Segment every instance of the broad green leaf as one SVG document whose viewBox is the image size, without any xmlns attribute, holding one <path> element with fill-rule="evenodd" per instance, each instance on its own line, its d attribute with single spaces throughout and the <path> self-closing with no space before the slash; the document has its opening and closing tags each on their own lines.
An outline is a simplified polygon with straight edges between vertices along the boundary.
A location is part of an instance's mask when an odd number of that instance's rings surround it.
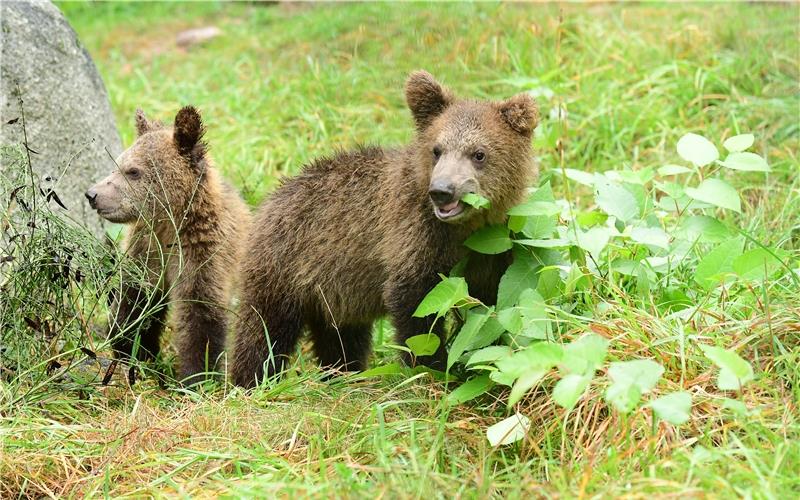
<svg viewBox="0 0 800 500">
<path fill-rule="evenodd" d="M 618 411 L 622 413 L 628 413 L 636 407 L 641 399 L 642 392 L 636 384 L 632 383 L 615 383 L 608 387 L 605 394 L 606 401 L 614 407 Z"/>
<path fill-rule="evenodd" d="M 540 368 L 536 367 L 528 370 L 519 376 L 513 386 L 508 398 L 507 405 L 509 408 L 516 404 L 521 398 L 549 372 L 549 369 Z"/>
<path fill-rule="evenodd" d="M 637 215 L 646 213 L 653 208 L 653 200 L 651 194 L 645 188 L 643 185 L 629 183 L 625 182 L 622 186 L 633 195 L 638 207 L 638 213 Z"/>
<path fill-rule="evenodd" d="M 717 179 L 705 179 L 697 188 L 687 187 L 685 190 L 686 194 L 693 199 L 738 212 L 741 212 L 741 205 L 738 192 L 731 186 L 723 180 Z"/>
<path fill-rule="evenodd" d="M 439 283 L 426 295 L 413 314 L 414 317 L 424 317 L 435 313 L 440 316 L 444 314 L 458 302 L 468 297 L 468 289 L 467 284 L 463 277 L 448 277 Z"/>
<path fill-rule="evenodd" d="M 501 421 L 491 426 L 487 430 L 487 437 L 492 447 L 510 444 L 523 439 L 530 426 L 530 420 L 523 415 L 516 413 L 516 414 Z"/>
<path fill-rule="evenodd" d="M 489 346 L 476 351 L 472 353 L 466 365 L 486 364 L 497 361 L 512 356 L 513 350 L 508 346 Z"/>
<path fill-rule="evenodd" d="M 511 385 L 523 374 L 532 370 L 541 370 L 548 371 L 557 364 L 559 363 L 563 355 L 563 348 L 558 344 L 550 342 L 538 342 L 532 344 L 508 357 L 498 360 L 496 364 L 498 371 L 491 374 L 493 380 L 504 385 Z"/>
<path fill-rule="evenodd" d="M 685 193 L 682 197 L 676 198 L 668 196 L 663 196 L 659 198 L 655 205 L 656 207 L 668 212 L 679 212 L 683 213 L 687 210 L 695 210 L 709 208 L 713 205 L 690 198 Z"/>
<path fill-rule="evenodd" d="M 484 347 L 490 345 L 502 335 L 506 330 L 498 321 L 495 314 L 491 314 L 484 323 L 476 336 L 474 336 L 470 344 L 466 349 L 468 351 Z M 491 308 L 489 309 L 493 311 L 495 309 Z"/>
<path fill-rule="evenodd" d="M 724 148 L 730 152 L 742 152 L 751 147 L 754 142 L 754 136 L 751 134 L 741 134 L 739 135 L 733 136 L 725 140 L 723 144 Z"/>
<path fill-rule="evenodd" d="M 627 222 L 637 217 L 640 213 L 639 204 L 634 194 L 621 185 L 613 182 L 609 180 L 604 176 L 596 174 L 595 179 L 595 201 L 600 208 L 607 213 L 616 217 L 623 222 Z"/>
<path fill-rule="evenodd" d="M 692 242 L 698 240 L 703 243 L 717 243 L 731 239 L 732 233 L 724 224 L 717 219 L 706 215 L 694 215 L 686 219 L 681 226 L 681 232 L 685 235 L 686 239 Z"/>
<path fill-rule="evenodd" d="M 615 362 L 610 364 L 608 370 L 608 377 L 616 384 L 632 384 L 638 387 L 641 393 L 647 393 L 655 386 L 663 373 L 664 369 L 661 365 L 651 360 L 643 359 L 623 362 Z"/>
<path fill-rule="evenodd" d="M 560 213 L 561 208 L 556 205 L 557 210 L 554 215 L 544 216 L 539 215 L 521 216 L 509 216 L 508 226 L 512 231 L 521 232 L 530 238 L 545 238 L 550 237 L 555 229 L 557 220 L 556 214 Z M 549 181 L 531 193 L 523 205 L 536 203 L 540 202 L 545 203 L 554 203 L 554 198 Z"/>
<path fill-rule="evenodd" d="M 633 227 L 630 235 L 632 240 L 642 244 L 654 246 L 666 249 L 669 249 L 669 235 L 659 227 Z"/>
<path fill-rule="evenodd" d="M 595 177 L 593 174 L 578 170 L 568 168 L 564 170 L 566 177 L 579 183 L 590 187 L 594 185 Z"/>
<path fill-rule="evenodd" d="M 514 259 L 512 264 L 508 268 L 502 277 L 499 284 L 497 296 L 497 308 L 502 309 L 511 306 L 516 303 L 523 290 L 536 287 L 538 283 L 538 273 L 541 267 L 534 259 L 532 254 L 528 250 L 516 248 L 514 252 Z"/>
<path fill-rule="evenodd" d="M 608 244 L 613 233 L 610 228 L 603 226 L 596 226 L 585 232 L 577 232 L 577 240 L 578 246 L 591 254 L 598 261 L 602 251 Z"/>
<path fill-rule="evenodd" d="M 685 195 L 684 185 L 673 182 L 658 182 L 654 184 L 658 190 L 663 192 L 673 199 L 682 199 Z"/>
<path fill-rule="evenodd" d="M 702 167 L 711 163 L 719 158 L 719 153 L 714 144 L 704 137 L 693 133 L 688 133 L 679 139 L 677 146 L 677 151 L 681 158 L 692 163 L 698 167 Z"/>
<path fill-rule="evenodd" d="M 556 385 L 553 390 L 552 397 L 557 404 L 569 410 L 573 408 L 581 396 L 586 390 L 592 378 L 590 375 L 569 374 L 562 378 Z"/>
<path fill-rule="evenodd" d="M 723 408 L 729 410 L 738 416 L 746 416 L 748 412 L 746 404 L 738 400 L 727 398 L 723 399 Z"/>
<path fill-rule="evenodd" d="M 120 243 L 123 241 L 125 233 L 125 225 L 121 224 L 107 224 L 105 229 L 106 235 L 110 241 L 116 243 Z"/>
<path fill-rule="evenodd" d="M 434 354 L 437 350 L 441 342 L 439 337 L 435 334 L 423 334 L 410 337 L 405 342 L 415 356 L 428 356 Z"/>
<path fill-rule="evenodd" d="M 535 189 L 528 197 L 528 201 L 548 201 L 553 202 L 555 200 L 550 182 L 549 181 Z"/>
<path fill-rule="evenodd" d="M 615 259 L 611 264 L 611 269 L 614 271 L 627 276 L 638 277 L 643 273 L 649 278 L 647 279 L 656 280 L 656 276 L 643 261 L 636 261 L 628 259 Z"/>
<path fill-rule="evenodd" d="M 550 338 L 551 328 L 550 320 L 547 314 L 546 306 L 543 298 L 536 290 L 530 289 L 526 289 L 520 295 L 517 306 L 520 312 L 522 323 L 522 327 L 520 333 L 526 337 L 544 340 Z"/>
<path fill-rule="evenodd" d="M 650 182 L 654 177 L 653 169 L 650 167 L 639 170 L 635 170 L 606 171 L 604 175 L 611 177 L 609 174 L 614 173 L 619 180 L 630 184 L 644 185 Z"/>
<path fill-rule="evenodd" d="M 521 374 L 521 370 L 518 372 L 508 372 L 499 370 L 495 370 L 489 374 L 491 380 L 499 384 L 511 387 L 516 381 Z"/>
<path fill-rule="evenodd" d="M 588 334 L 572 342 L 564 347 L 564 352 L 560 367 L 563 372 L 580 375 L 593 375 L 595 371 L 603 362 L 606 356 L 609 342 L 604 338 L 596 334 Z"/>
<path fill-rule="evenodd" d="M 448 353 L 447 366 L 448 370 L 472 344 L 475 338 L 479 334 L 481 327 L 485 324 L 491 313 L 491 309 L 487 310 L 478 311 L 474 308 L 467 312 L 466 319 L 463 325 L 453 341 Z"/>
<path fill-rule="evenodd" d="M 530 239 L 542 239 L 551 238 L 557 226 L 557 216 L 530 216 L 528 217 L 524 217 L 524 222 L 519 231 Z M 516 219 L 516 217 L 510 217 L 509 220 Z"/>
<path fill-rule="evenodd" d="M 691 394 L 687 392 L 676 392 L 659 397 L 648 404 L 653 410 L 657 417 L 674 425 L 681 425 L 689 420 L 692 401 Z"/>
<path fill-rule="evenodd" d="M 525 225 L 528 219 L 527 217 L 515 216 L 510 216 L 508 219 L 507 226 L 511 231 L 516 232 L 520 232 Z"/>
<path fill-rule="evenodd" d="M 563 289 L 563 281 L 560 276 L 559 270 L 553 267 L 549 267 L 541 270 L 538 281 L 537 290 L 545 300 L 549 300 L 559 295 Z"/>
<path fill-rule="evenodd" d="M 718 388 L 722 390 L 740 390 L 742 386 L 754 378 L 752 366 L 745 360 L 733 351 L 727 350 L 716 346 L 700 345 L 701 349 L 704 353 L 720 370 L 717 382 Z"/>
<path fill-rule="evenodd" d="M 722 243 L 706 254 L 698 264 L 695 271 L 695 281 L 705 289 L 710 290 L 720 284 L 726 275 L 733 272 L 733 261 L 742 254 L 743 242 L 742 238 L 736 238 Z"/>
<path fill-rule="evenodd" d="M 603 224 L 608 220 L 608 215 L 598 210 L 590 210 L 592 211 L 581 212 L 576 215 L 576 219 L 580 227 L 589 228 L 598 225 Z"/>
<path fill-rule="evenodd" d="M 786 258 L 786 253 L 778 249 L 772 250 L 772 253 L 760 247 L 748 251 L 737 257 L 733 262 L 733 271 L 740 277 L 745 280 L 757 280 L 761 281 L 770 276 L 777 269 L 781 267 L 781 260 L 777 257 Z"/>
<path fill-rule="evenodd" d="M 376 376 L 380 376 L 395 375 L 403 373 L 404 368 L 397 363 L 391 363 L 384 365 L 380 365 L 362 372 L 353 374 L 354 377 L 363 378 L 367 378 Z"/>
<path fill-rule="evenodd" d="M 515 307 L 511 307 L 498 311 L 497 316 L 498 322 L 508 331 L 513 334 L 519 334 L 523 327 L 522 317 L 519 308 Z"/>
<path fill-rule="evenodd" d="M 670 313 L 688 308 L 694 303 L 683 290 L 676 288 L 668 288 L 662 294 L 657 303 L 659 308 L 666 313 Z"/>
<path fill-rule="evenodd" d="M 461 201 L 477 209 L 490 208 L 491 204 L 490 200 L 478 194 L 474 193 L 467 193 L 461 197 Z"/>
<path fill-rule="evenodd" d="M 511 208 L 508 212 L 508 215 L 515 216 L 553 216 L 561 213 L 561 207 L 552 201 L 528 201 L 524 203 Z"/>
<path fill-rule="evenodd" d="M 716 162 L 720 165 L 730 169 L 744 171 L 759 171 L 766 172 L 771 171 L 771 169 L 764 158 L 754 153 L 748 152 L 735 152 L 728 155 L 724 161 Z"/>
<path fill-rule="evenodd" d="M 538 342 L 528 346 L 514 354 L 511 359 L 505 360 L 498 364 L 498 368 L 502 369 L 504 368 L 519 367 L 524 369 L 536 366 L 536 367 L 551 368 L 557 365 L 562 360 L 564 351 L 562 345 L 552 342 Z"/>
<path fill-rule="evenodd" d="M 692 172 L 692 169 L 684 166 L 678 165 L 670 164 L 659 168 L 657 172 L 662 176 L 667 176 L 678 175 Z"/>
<path fill-rule="evenodd" d="M 565 280 L 564 281 L 564 294 L 570 294 L 577 290 L 582 290 L 589 286 L 591 282 L 589 276 L 585 274 L 577 262 L 573 262 Z"/>
<path fill-rule="evenodd" d="M 501 225 L 492 225 L 481 228 L 474 233 L 465 241 L 465 245 L 469 248 L 480 253 L 487 254 L 500 254 L 512 248 L 512 241 L 509 235 L 509 230 L 505 227 Z"/>
<path fill-rule="evenodd" d="M 473 399 L 489 391 L 495 384 L 489 377 L 488 372 L 471 378 L 462 384 L 447 396 L 447 402 L 451 405 L 460 404 Z"/>
<path fill-rule="evenodd" d="M 541 248 L 563 248 L 571 246 L 571 242 L 565 239 L 555 238 L 553 239 L 521 239 L 515 240 L 513 242 L 521 245 L 526 246 Z"/>
</svg>

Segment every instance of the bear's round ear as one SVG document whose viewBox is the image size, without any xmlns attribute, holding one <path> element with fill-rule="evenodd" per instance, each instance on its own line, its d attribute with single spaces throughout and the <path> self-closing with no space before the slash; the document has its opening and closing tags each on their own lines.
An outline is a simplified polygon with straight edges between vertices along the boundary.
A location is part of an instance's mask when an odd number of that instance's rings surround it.
<svg viewBox="0 0 800 500">
<path fill-rule="evenodd" d="M 138 137 L 146 133 L 151 129 L 151 125 L 141 108 L 137 108 L 135 114 L 135 124 Z"/>
<path fill-rule="evenodd" d="M 175 118 L 173 137 L 176 145 L 180 154 L 184 156 L 191 156 L 195 158 L 202 155 L 204 148 L 201 140 L 205 131 L 200 114 L 196 108 L 192 106 L 184 106 L 177 114 Z M 201 146 L 200 151 L 194 151 L 197 146 Z"/>
<path fill-rule="evenodd" d="M 539 113 L 537 104 L 533 97 L 526 93 L 520 93 L 498 104 L 498 108 L 501 115 L 506 123 L 514 130 L 521 134 L 529 137 L 538 124 L 539 120 Z"/>
<path fill-rule="evenodd" d="M 405 92 L 407 104 L 413 115 L 417 129 L 421 131 L 427 128 L 437 116 L 441 114 L 453 101 L 452 93 L 437 82 L 431 74 L 423 70 L 412 72 L 408 77 L 405 86 Z"/>
<path fill-rule="evenodd" d="M 158 120 L 149 120 L 141 108 L 137 108 L 135 114 L 135 121 L 137 136 L 140 136 L 144 134 L 158 129 L 163 128 L 163 123 Z"/>
</svg>

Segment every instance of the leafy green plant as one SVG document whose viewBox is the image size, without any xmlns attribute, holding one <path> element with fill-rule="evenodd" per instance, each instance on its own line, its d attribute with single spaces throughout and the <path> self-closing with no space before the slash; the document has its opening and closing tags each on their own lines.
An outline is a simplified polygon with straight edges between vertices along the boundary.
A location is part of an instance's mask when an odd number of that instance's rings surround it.
<svg viewBox="0 0 800 500">
<path fill-rule="evenodd" d="M 6 383 L 0 395 L 0 408 L 13 407 L 23 400 L 33 401 L 69 388 L 85 394 L 110 375 L 114 364 L 103 366 L 100 352 L 106 341 L 97 337 L 94 322 L 105 310 L 109 295 L 118 287 L 119 273 L 123 265 L 136 275 L 137 269 L 122 261 L 113 246 L 105 244 L 86 228 L 53 211 L 53 205 L 61 203 L 54 188 L 45 188 L 34 174 L 24 145 L 0 147 L 0 158 L 4 170 L 0 175 L 0 192 L 3 196 L 0 211 L 0 377 Z"/>
<path fill-rule="evenodd" d="M 689 419 L 692 397 L 684 390 L 654 397 L 665 369 L 658 361 L 646 359 L 608 360 L 614 339 L 591 333 L 574 338 L 573 327 L 584 331 L 616 300 L 634 300 L 639 308 L 655 308 L 657 314 L 681 321 L 696 315 L 700 306 L 724 296 L 730 299 L 765 279 L 796 280 L 783 250 L 759 244 L 718 217 L 722 211 L 742 212 L 742 198 L 725 177 L 742 171 L 769 172 L 770 168 L 762 157 L 746 150 L 754 144 L 754 136 L 745 133 L 726 139 L 723 144 L 728 156 L 721 160 L 718 148 L 706 138 L 690 132 L 677 141 L 677 153 L 686 163 L 653 168 L 615 170 L 593 174 L 562 168 L 564 180 L 592 189 L 594 205 L 584 210 L 568 199 L 555 199 L 549 179 L 532 191 L 526 201 L 508 211 L 508 223 L 479 229 L 464 244 L 473 251 L 486 254 L 513 253 L 513 262 L 500 281 L 496 303 L 489 306 L 469 296 L 467 284 L 461 277 L 444 278 L 419 305 L 416 315 L 456 313 L 461 328 L 449 339 L 448 370 L 467 380 L 449 395 L 448 402 L 459 403 L 475 398 L 498 385 L 510 388 L 506 401 L 511 408 L 537 386 L 552 386 L 551 397 L 556 404 L 570 411 L 593 383 L 605 387 L 604 397 L 609 406 L 624 415 L 644 406 L 650 408 L 658 419 L 680 426 Z M 709 360 L 720 369 L 717 384 L 721 390 L 739 390 L 755 376 L 750 364 L 733 352 L 719 347 L 697 344 Z M 488 436 L 494 445 L 512 442 L 507 436 L 521 433 L 517 415 L 491 428 Z M 477 199 L 464 200 L 475 207 L 481 206 Z M 599 369 L 605 376 L 596 378 Z"/>
</svg>

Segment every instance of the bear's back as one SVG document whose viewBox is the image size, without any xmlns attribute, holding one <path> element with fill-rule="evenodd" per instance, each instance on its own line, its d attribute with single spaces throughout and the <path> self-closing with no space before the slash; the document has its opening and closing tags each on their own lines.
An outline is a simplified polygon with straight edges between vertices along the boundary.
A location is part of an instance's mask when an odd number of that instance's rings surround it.
<svg viewBox="0 0 800 500">
<path fill-rule="evenodd" d="M 380 307 L 381 283 L 386 279 L 379 252 L 381 235 L 379 222 L 382 191 L 387 166 L 386 151 L 376 147 L 362 147 L 351 151 L 341 151 L 330 157 L 319 159 L 308 165 L 297 176 L 284 180 L 282 184 L 262 205 L 257 214 L 250 242 L 251 252 L 246 258 L 244 273 L 266 264 L 270 269 L 271 281 L 280 281 L 287 292 L 305 296 L 311 294 L 342 315 L 356 303 L 360 303 L 374 315 Z M 353 297 L 352 290 L 364 291 L 364 297 Z"/>
</svg>

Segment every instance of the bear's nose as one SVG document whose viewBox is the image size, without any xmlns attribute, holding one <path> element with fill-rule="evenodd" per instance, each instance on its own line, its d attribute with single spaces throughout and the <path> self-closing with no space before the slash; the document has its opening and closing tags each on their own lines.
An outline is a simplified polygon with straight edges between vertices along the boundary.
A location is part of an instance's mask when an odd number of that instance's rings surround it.
<svg viewBox="0 0 800 500">
<path fill-rule="evenodd" d="M 453 201 L 455 196 L 455 187 L 454 183 L 444 180 L 433 180 L 429 187 L 429 196 L 434 203 L 439 206 L 445 205 Z"/>
<path fill-rule="evenodd" d="M 96 209 L 96 203 L 97 193 L 91 189 L 85 193 L 85 196 L 89 203 L 92 209 Z"/>
</svg>

